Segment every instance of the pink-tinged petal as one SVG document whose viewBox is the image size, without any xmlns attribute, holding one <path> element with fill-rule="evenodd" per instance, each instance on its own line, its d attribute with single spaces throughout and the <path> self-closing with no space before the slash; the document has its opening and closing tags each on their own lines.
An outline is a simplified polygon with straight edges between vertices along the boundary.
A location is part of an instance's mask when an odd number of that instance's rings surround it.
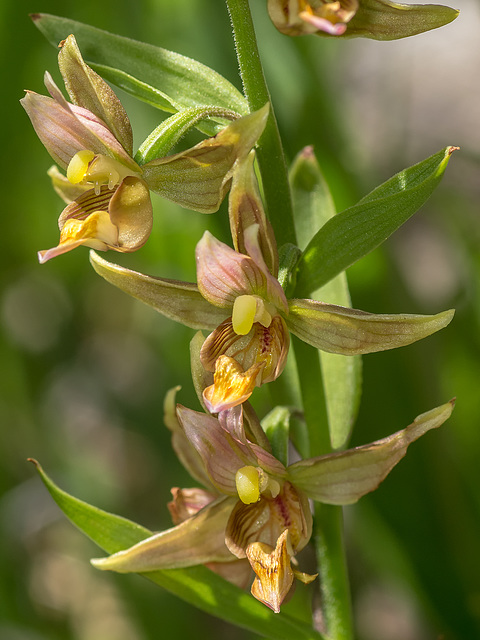
<svg viewBox="0 0 480 640">
<path fill-rule="evenodd" d="M 285 482 L 279 494 L 274 499 L 262 496 L 258 502 L 253 504 L 245 504 L 239 501 L 231 512 L 226 531 L 226 543 L 231 552 L 238 558 L 246 558 L 246 550 L 249 544 L 256 542 L 264 543 L 274 547 L 279 536 L 287 529 L 289 530 L 292 549 L 296 553 L 305 547 L 311 537 L 312 527 L 312 517 L 306 496 L 288 482 Z"/>
<path fill-rule="evenodd" d="M 299 15 L 306 23 L 311 25 L 316 32 L 321 31 L 336 36 L 344 34 L 347 28 L 347 25 L 342 23 L 335 23 L 330 22 L 327 18 L 318 17 L 311 14 L 307 12 L 301 12 Z"/>
<path fill-rule="evenodd" d="M 134 572 L 145 572 L 157 570 L 188 567 L 211 562 L 228 562 L 232 560 L 231 555 L 226 546 L 224 540 L 226 523 L 236 500 L 226 497 L 209 504 L 195 515 L 178 525 L 144 540 L 130 548 L 105 558 L 92 560 L 92 564 L 97 568 L 103 570 L 113 570 L 121 573 Z"/>
<path fill-rule="evenodd" d="M 177 408 L 177 415 L 187 438 L 202 458 L 205 470 L 212 483 L 220 492 L 232 496 L 237 496 L 237 490 L 235 480 L 235 475 L 238 470 L 246 465 L 256 464 L 256 459 L 248 447 L 242 446 L 221 427 L 219 421 L 212 416 L 194 411 L 180 405 Z"/>
<path fill-rule="evenodd" d="M 229 198 L 229 216 L 233 242 L 236 251 L 244 254 L 248 253 L 245 247 L 244 234 L 246 229 L 256 223 L 259 227 L 259 241 L 261 252 L 269 273 L 276 277 L 278 273 L 278 251 L 272 227 L 266 216 L 261 198 L 259 193 L 257 180 L 254 169 L 255 152 L 251 151 L 249 155 L 242 161 L 238 161 L 235 166 Z"/>
<path fill-rule="evenodd" d="M 200 357 L 205 370 L 214 371 L 216 361 L 221 355 L 225 355 L 236 360 L 245 372 L 257 363 L 265 363 L 257 382 L 259 385 L 276 379 L 282 372 L 286 362 L 290 341 L 290 337 L 284 321 L 280 316 L 275 316 L 268 328 L 258 323 L 254 323 L 250 332 L 246 335 L 237 335 L 233 329 L 232 322 L 230 318 L 221 323 L 207 338 L 202 347 Z"/>
<path fill-rule="evenodd" d="M 354 503 L 361 497 L 377 488 L 397 463 L 405 456 L 408 446 L 427 432 L 442 425 L 450 416 L 454 405 L 452 401 L 419 416 L 407 428 L 388 437 L 370 444 L 345 451 L 298 462 L 288 467 L 288 475 L 291 482 L 313 499 L 330 504 L 342 505 Z"/>
<path fill-rule="evenodd" d="M 74 35 L 70 35 L 61 44 L 61 49 L 58 57 L 59 67 L 64 80 L 66 89 L 73 103 L 88 110 L 105 123 L 120 142 L 129 156 L 133 154 L 133 135 L 129 119 L 119 99 L 107 83 L 85 63 L 76 42 Z"/>
<path fill-rule="evenodd" d="M 212 138 L 205 140 L 189 150 L 164 158 L 157 159 L 143 165 L 144 177 L 152 191 L 187 208 L 206 213 L 217 211 L 230 185 L 235 164 L 247 155 L 255 144 L 263 131 L 268 116 L 269 106 L 268 104 L 261 109 L 233 122 Z"/>
<path fill-rule="evenodd" d="M 33 92 L 27 91 L 25 96 L 20 102 L 25 109 L 39 138 L 57 164 L 66 169 L 73 156 L 80 151 L 87 149 L 95 153 L 110 156 L 115 158 L 135 172 L 140 171 L 139 167 L 127 153 L 106 125 L 90 111 L 67 102 L 53 81 L 50 75 L 45 73 L 45 84 L 52 97 L 43 96 Z"/>
<path fill-rule="evenodd" d="M 255 263 L 253 259 L 237 252 L 218 240 L 207 231 L 197 245 L 196 250 L 197 280 L 199 289 L 203 296 L 213 305 L 224 308 L 232 308 L 236 298 L 242 295 L 256 295 L 263 297 L 267 294 L 266 278 L 262 271 Z"/>
<path fill-rule="evenodd" d="M 225 312 L 207 302 L 200 293 L 195 284 L 145 275 L 109 262 L 92 251 L 90 258 L 93 267 L 100 276 L 123 291 L 154 308 L 158 312 L 175 321 L 195 329 L 205 329 L 210 330 L 217 326 L 225 317 Z"/>
<path fill-rule="evenodd" d="M 260 242 L 259 225 L 255 224 L 245 229 L 244 238 L 245 248 L 248 254 L 262 271 L 266 279 L 267 287 L 266 300 L 275 305 L 278 309 L 283 311 L 288 315 L 288 303 L 284 292 L 279 282 L 269 271 L 264 259 Z"/>
<path fill-rule="evenodd" d="M 358 0 L 322 0 L 318 2 L 314 0 L 268 0 L 268 10 L 271 20 L 279 31 L 287 35 L 294 36 L 324 33 L 335 36 L 342 35 L 346 29 L 346 24 L 354 17 L 359 5 Z"/>
<path fill-rule="evenodd" d="M 312 300 L 294 299 L 289 301 L 289 315 L 284 319 L 291 332 L 307 343 L 324 351 L 346 355 L 365 354 L 404 346 L 426 337 L 447 326 L 453 318 L 454 310 L 449 310 L 433 316 L 400 314 L 384 314 L 378 315 Z"/>
<path fill-rule="evenodd" d="M 175 486 L 171 491 L 173 500 L 167 504 L 174 525 L 177 525 L 191 517 L 216 499 L 217 496 L 200 488 L 193 488 L 181 489 Z"/>
</svg>

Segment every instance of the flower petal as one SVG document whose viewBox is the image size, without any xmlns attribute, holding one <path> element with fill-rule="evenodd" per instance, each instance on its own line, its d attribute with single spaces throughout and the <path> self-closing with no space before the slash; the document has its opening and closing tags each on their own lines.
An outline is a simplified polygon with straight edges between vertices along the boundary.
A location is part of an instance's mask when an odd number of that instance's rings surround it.
<svg viewBox="0 0 480 640">
<path fill-rule="evenodd" d="M 225 312 L 213 306 L 203 298 L 195 284 L 187 283 L 145 275 L 112 263 L 91 252 L 90 258 L 92 265 L 98 274 L 123 291 L 149 305 L 167 317 L 195 329 L 205 329 L 210 330 L 218 325 L 225 317 Z"/>
<path fill-rule="evenodd" d="M 291 553 L 288 549 L 288 537 L 289 533 L 287 529 L 279 536 L 275 548 L 260 542 L 256 542 L 249 545 L 246 551 L 247 557 L 256 575 L 251 588 L 251 593 L 256 599 L 265 604 L 276 613 L 280 612 L 281 605 L 292 588 L 294 580 L 294 574 L 291 567 Z"/>
<path fill-rule="evenodd" d="M 345 451 L 298 462 L 288 467 L 288 475 L 291 482 L 313 499 L 329 504 L 343 505 L 353 503 L 367 493 L 376 489 L 392 469 L 405 455 L 409 445 L 431 429 L 438 427 L 450 417 L 455 402 L 452 401 L 418 416 L 410 426 L 388 437 L 370 444 Z"/>
<path fill-rule="evenodd" d="M 133 135 L 129 119 L 119 99 L 107 83 L 85 63 L 76 42 L 74 35 L 70 35 L 61 44 L 61 48 L 58 59 L 60 71 L 63 77 L 66 89 L 73 103 L 88 110 L 105 123 L 120 142 L 130 157 L 133 152 Z"/>
<path fill-rule="evenodd" d="M 212 304 L 219 307 L 232 308 L 236 298 L 242 295 L 257 295 L 263 298 L 267 296 L 267 281 L 265 275 L 251 257 L 237 252 L 222 242 L 216 239 L 210 232 L 206 231 L 197 245 L 196 250 L 197 280 L 199 289 L 203 296 Z"/>
<path fill-rule="evenodd" d="M 259 192 L 253 164 L 256 152 L 252 151 L 245 159 L 237 162 L 233 176 L 229 200 L 229 211 L 230 225 L 234 246 L 237 251 L 243 254 L 247 253 L 244 241 L 245 230 L 253 224 L 259 224 L 259 241 L 261 252 L 270 273 L 276 277 L 278 273 L 278 251 L 272 227 L 266 216 Z"/>
<path fill-rule="evenodd" d="M 249 544 L 259 542 L 275 547 L 277 539 L 285 529 L 289 529 L 292 548 L 295 553 L 304 548 L 310 539 L 312 530 L 312 518 L 309 505 L 306 496 L 289 482 L 285 482 L 279 494 L 274 498 L 262 496 L 257 503 L 247 505 L 240 501 L 234 507 L 229 518 L 226 531 L 226 543 L 231 552 L 238 558 L 246 557 L 246 550 Z"/>
<path fill-rule="evenodd" d="M 310 345 L 328 352 L 349 355 L 369 353 L 405 346 L 430 335 L 448 325 L 454 314 L 453 309 L 432 316 L 403 314 L 399 315 L 389 314 L 376 315 L 361 311 L 324 303 L 313 300 L 294 299 L 289 301 L 289 315 L 284 319 L 291 332 Z"/>
<path fill-rule="evenodd" d="M 53 188 L 66 204 L 69 204 L 81 196 L 92 188 L 92 184 L 74 184 L 67 179 L 58 169 L 57 165 L 52 165 L 47 172 L 47 173 L 51 180 Z"/>
<path fill-rule="evenodd" d="M 129 176 L 122 181 L 112 197 L 109 207 L 109 212 L 111 220 L 118 230 L 118 250 L 125 252 L 135 251 L 145 244 L 151 232 L 153 221 L 153 210 L 147 185 L 143 180 Z"/>
<path fill-rule="evenodd" d="M 225 544 L 224 539 L 226 523 L 234 503 L 233 499 L 224 497 L 206 506 L 195 515 L 176 526 L 153 536 L 123 551 L 118 552 L 106 558 L 92 560 L 92 565 L 101 570 L 111 570 L 123 573 L 130 572 L 145 572 L 157 570 L 187 567 L 212 562 L 227 562 L 233 559 Z"/>
<path fill-rule="evenodd" d="M 248 370 L 256 364 L 264 362 L 265 364 L 257 381 L 259 385 L 275 380 L 281 373 L 285 365 L 290 343 L 290 337 L 284 321 L 280 316 L 274 316 L 268 329 L 256 322 L 249 333 L 245 335 L 237 335 L 233 329 L 231 318 L 224 321 L 208 336 L 202 347 L 200 355 L 203 366 L 209 371 L 214 371 L 216 360 L 222 355 L 226 355 L 234 359 L 240 364 L 244 371 Z"/>
<path fill-rule="evenodd" d="M 257 379 L 265 363 L 257 363 L 245 371 L 234 359 L 222 354 L 216 361 L 213 385 L 206 388 L 203 393 L 203 399 L 207 408 L 210 413 L 219 413 L 240 405 L 250 397 L 256 385 Z"/>
<path fill-rule="evenodd" d="M 194 411 L 180 405 L 177 408 L 177 415 L 187 438 L 202 458 L 205 470 L 213 485 L 222 493 L 233 496 L 237 496 L 235 477 L 236 471 L 246 465 L 257 465 L 257 460 L 249 447 L 236 440 L 223 429 L 217 419 L 210 415 Z"/>
<path fill-rule="evenodd" d="M 196 449 L 188 439 L 178 419 L 176 411 L 176 394 L 180 387 L 174 387 L 166 393 L 163 406 L 164 410 L 164 422 L 166 426 L 172 433 L 172 446 L 178 458 L 184 467 L 192 477 L 205 487 L 214 489 L 207 474 L 201 457 Z"/>
<path fill-rule="evenodd" d="M 215 500 L 217 496 L 200 488 L 193 488 L 181 489 L 175 486 L 171 491 L 173 499 L 167 504 L 174 525 L 178 525 L 197 513 L 203 508 Z"/>
<path fill-rule="evenodd" d="M 261 109 L 235 121 L 226 127 L 213 138 L 205 140 L 189 150 L 164 158 L 160 158 L 143 165 L 144 177 L 151 190 L 187 208 L 206 213 L 217 211 L 229 187 L 235 163 L 248 154 L 262 133 L 268 116 L 269 106 L 268 104 Z"/>
</svg>

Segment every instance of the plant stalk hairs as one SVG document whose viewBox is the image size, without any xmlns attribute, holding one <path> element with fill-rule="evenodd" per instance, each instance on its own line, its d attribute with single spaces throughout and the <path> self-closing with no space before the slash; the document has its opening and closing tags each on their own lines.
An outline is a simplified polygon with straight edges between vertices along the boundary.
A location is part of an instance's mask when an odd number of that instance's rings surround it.
<svg viewBox="0 0 480 640">
<path fill-rule="evenodd" d="M 421 207 L 438 184 L 455 147 L 449 147 L 392 177 L 346 211 L 336 212 L 312 148 L 300 150 L 289 174 L 258 51 L 247 0 L 227 0 L 245 95 L 212 69 L 176 53 L 105 32 L 84 24 L 45 14 L 34 14 L 33 21 L 53 45 L 59 45 L 58 63 L 67 95 L 45 74 L 46 97 L 29 90 L 21 102 L 38 136 L 55 163 L 48 171 L 54 189 L 66 204 L 59 217 L 60 239 L 55 247 L 38 252 L 41 264 L 79 247 L 90 247 L 90 264 L 102 278 L 171 319 L 194 330 L 190 347 L 193 384 L 203 411 L 197 411 L 176 403 L 175 380 L 165 398 L 164 421 L 171 433 L 173 449 L 196 484 L 188 489 L 172 488 L 172 528 L 153 534 L 136 524 L 81 502 L 59 489 L 36 463 L 44 483 L 65 514 L 109 554 L 91 561 L 97 569 L 142 574 L 202 609 L 270 638 L 353 638 L 344 553 L 339 555 L 315 533 L 338 522 L 339 510 L 377 488 L 416 440 L 448 419 L 455 403 L 447 402 L 416 417 L 410 425 L 367 445 L 346 448 L 360 397 L 360 355 L 411 345 L 446 327 L 454 317 L 452 309 L 432 315 L 372 313 L 351 308 L 344 270 L 380 244 Z M 385 0 L 267 0 L 264 6 L 277 30 L 288 36 L 365 37 L 381 40 L 404 38 L 449 23 L 458 12 L 438 5 L 403 5 Z M 154 214 L 151 191 L 197 214 L 227 215 L 219 208 L 226 197 L 230 237 L 221 240 L 207 230 L 196 240 L 196 283 L 142 274 L 101 257 L 98 251 L 135 252 L 149 240 Z M 111 85 L 117 85 L 132 96 L 170 113 L 135 151 L 130 119 Z M 272 406 L 269 415 L 259 416 L 253 406 L 257 388 L 282 380 L 288 367 L 287 386 L 295 375 L 300 392 L 296 406 Z M 298 580 L 323 596 L 314 600 L 312 625 L 282 611 Z M 317 555 L 334 567 L 332 583 L 322 562 L 307 571 L 300 552 L 309 545 L 320 545 Z M 184 135 L 196 128 L 205 138 L 190 148 L 174 151 Z M 320 353 L 330 364 L 321 380 L 318 368 L 308 366 Z M 322 518 L 313 517 L 312 501 L 333 506 Z M 349 426 L 338 427 L 334 406 L 340 406 Z M 336 546 L 343 546 L 342 528 L 335 529 Z M 331 294 L 327 300 L 320 297 L 328 282 Z M 274 199 L 276 189 L 289 197 Z M 299 346 L 291 351 L 291 335 Z"/>
</svg>

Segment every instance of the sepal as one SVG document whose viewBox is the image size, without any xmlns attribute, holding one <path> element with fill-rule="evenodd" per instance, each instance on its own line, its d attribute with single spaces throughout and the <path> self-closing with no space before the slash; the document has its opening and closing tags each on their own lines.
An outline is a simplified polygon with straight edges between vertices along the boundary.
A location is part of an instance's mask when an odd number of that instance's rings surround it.
<svg viewBox="0 0 480 640">
<path fill-rule="evenodd" d="M 298 462 L 288 468 L 289 479 L 297 488 L 302 490 L 311 498 L 327 504 L 343 505 L 355 503 L 361 497 L 377 488 L 397 463 L 405 456 L 408 446 L 427 432 L 442 425 L 451 415 L 454 405 L 454 400 L 420 415 L 406 428 L 390 436 L 367 445 L 354 448 L 343 452 L 330 454 Z"/>
<path fill-rule="evenodd" d="M 289 314 L 285 319 L 288 329 L 305 342 L 324 351 L 345 355 L 364 354 L 396 348 L 410 344 L 432 334 L 448 325 L 453 317 L 454 311 L 450 310 L 431 316 L 403 314 L 373 314 L 313 300 L 294 299 L 289 301 Z"/>
<path fill-rule="evenodd" d="M 102 258 L 94 252 L 90 252 L 90 260 L 95 271 L 106 280 L 123 291 L 147 304 L 170 319 L 195 329 L 213 329 L 225 319 L 226 313 L 209 303 L 203 298 L 195 284 L 145 275 L 112 263 Z"/>
</svg>

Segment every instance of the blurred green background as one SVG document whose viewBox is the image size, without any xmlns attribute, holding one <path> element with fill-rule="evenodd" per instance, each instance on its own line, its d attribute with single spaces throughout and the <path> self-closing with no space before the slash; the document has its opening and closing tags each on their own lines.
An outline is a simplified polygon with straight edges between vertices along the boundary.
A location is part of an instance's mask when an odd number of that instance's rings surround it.
<svg viewBox="0 0 480 640">
<path fill-rule="evenodd" d="M 27 14 L 40 11 L 62 15 L 196 57 L 240 86 L 226 9 L 219 0 L 59 1 L 4 0 L 0 7 L 2 82 L 2 226 L 0 321 L 2 336 L 0 344 L 0 639 L 7 640 L 143 640 L 168 637 L 249 638 L 253 636 L 190 608 L 137 576 L 106 575 L 92 569 L 87 561 L 100 552 L 67 522 L 50 499 L 25 458 L 35 457 L 61 486 L 80 498 L 156 529 L 170 526 L 166 505 L 172 486 L 189 486 L 190 481 L 174 457 L 162 419 L 164 392 L 181 384 L 180 402 L 197 408 L 189 372 L 188 343 L 194 332 L 176 325 L 106 284 L 89 267 L 87 249 L 80 249 L 40 266 L 35 252 L 57 244 L 57 217 L 62 207 L 45 174 L 51 162 L 18 102 L 25 88 L 44 93 L 42 78 L 46 68 L 59 80 L 55 52 L 33 25 Z M 480 330 L 480 90 L 478 81 L 480 12 L 477 0 L 457 1 L 462 13 L 456 22 L 435 32 L 393 43 L 286 38 L 275 31 L 267 18 L 264 1 L 254 0 L 253 7 L 265 68 L 289 160 L 306 144 L 313 144 L 340 211 L 388 177 L 450 144 L 462 147 L 452 158 L 444 180 L 424 208 L 387 243 L 348 270 L 353 306 L 374 312 L 434 313 L 453 306 L 458 310 L 451 327 L 410 348 L 364 357 L 364 395 L 352 442 L 361 445 L 405 427 L 417 415 L 457 395 L 457 408 L 446 425 L 418 442 L 380 488 L 345 511 L 357 640 L 473 640 L 480 637 L 480 428 Z M 109 255 L 111 260 L 151 274 L 195 280 L 194 247 L 206 227 L 226 240 L 226 212 L 208 216 L 185 211 L 157 198 L 154 231 L 147 245 L 134 256 Z M 119 93 L 132 119 L 137 146 L 164 115 Z M 268 410 L 268 396 L 261 393 L 260 410 Z M 314 588 L 300 592 L 308 599 Z"/>
</svg>

